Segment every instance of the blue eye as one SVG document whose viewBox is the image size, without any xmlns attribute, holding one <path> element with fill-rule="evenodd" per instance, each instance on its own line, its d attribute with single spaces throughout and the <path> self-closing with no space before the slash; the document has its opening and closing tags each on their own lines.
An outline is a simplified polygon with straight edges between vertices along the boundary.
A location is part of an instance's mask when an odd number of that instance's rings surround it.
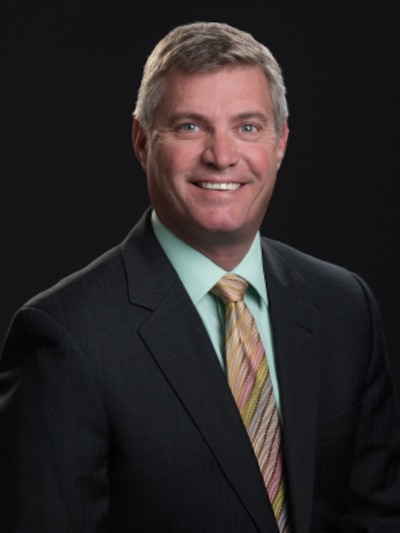
<svg viewBox="0 0 400 533">
<path fill-rule="evenodd" d="M 253 124 L 246 124 L 240 127 L 241 130 L 246 133 L 252 133 L 257 131 L 257 127 Z"/>
<path fill-rule="evenodd" d="M 198 126 L 192 123 L 185 123 L 180 126 L 181 129 L 185 131 L 196 131 L 198 130 Z"/>
</svg>

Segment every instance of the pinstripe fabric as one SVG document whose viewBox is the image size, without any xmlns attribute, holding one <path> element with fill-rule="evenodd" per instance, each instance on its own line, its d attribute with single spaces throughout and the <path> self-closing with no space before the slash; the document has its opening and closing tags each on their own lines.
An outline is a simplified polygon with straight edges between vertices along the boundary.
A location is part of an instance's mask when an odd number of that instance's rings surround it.
<svg viewBox="0 0 400 533">
<path fill-rule="evenodd" d="M 264 350 L 255 321 L 243 300 L 248 284 L 244 279 L 232 274 L 227 274 L 213 288 L 211 292 L 220 298 L 225 303 L 226 317 L 225 330 L 226 340 L 226 355 L 228 382 L 253 446 L 278 525 L 280 532 L 289 532 L 287 507 L 284 496 L 284 481 L 282 457 L 282 446 L 280 425 Z"/>
</svg>

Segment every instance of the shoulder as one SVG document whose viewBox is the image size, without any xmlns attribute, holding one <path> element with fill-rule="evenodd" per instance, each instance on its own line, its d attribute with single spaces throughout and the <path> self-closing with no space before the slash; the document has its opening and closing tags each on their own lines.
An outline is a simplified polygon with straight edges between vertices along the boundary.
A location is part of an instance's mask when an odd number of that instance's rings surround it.
<svg viewBox="0 0 400 533">
<path fill-rule="evenodd" d="M 345 267 L 330 262 L 304 252 L 280 241 L 262 237 L 261 241 L 264 259 L 267 266 L 277 272 L 283 273 L 301 278 L 305 281 L 312 279 L 319 280 L 326 282 L 330 280 L 341 280 L 352 284 L 356 275 Z"/>
<path fill-rule="evenodd" d="M 324 260 L 300 250 L 280 241 L 262 237 L 261 241 L 264 254 L 266 255 L 267 259 L 276 262 L 276 264 L 281 263 L 281 267 L 286 266 L 296 269 L 305 274 L 309 272 L 315 273 L 319 273 L 323 275 L 344 275 L 345 277 L 350 273 L 347 269 L 331 262 Z"/>
<path fill-rule="evenodd" d="M 34 296 L 24 303 L 16 312 L 9 327 L 8 335 L 10 341 L 23 339 L 31 344 L 36 340 L 53 338 L 58 339 L 68 335 L 77 339 L 89 337 L 92 331 L 102 331 L 111 320 L 110 316 L 115 307 L 117 297 L 121 302 L 121 295 L 125 295 L 126 301 L 126 285 L 124 281 L 125 274 L 119 246 L 108 251 L 84 267 L 61 279 L 52 286 Z"/>
<path fill-rule="evenodd" d="M 146 222 L 146 215 L 135 225 L 122 242 L 111 248 L 82 268 L 66 276 L 50 287 L 31 298 L 24 304 L 23 308 L 35 308 L 53 314 L 69 309 L 73 312 L 105 308 L 111 309 L 117 301 L 126 300 L 128 269 L 132 270 L 131 275 L 135 275 L 138 270 L 143 268 L 143 258 L 147 253 L 146 243 L 150 240 Z M 127 257 L 132 258 L 128 262 Z"/>
<path fill-rule="evenodd" d="M 120 257 L 120 247 L 118 246 L 103 254 L 84 267 L 66 276 L 53 285 L 29 299 L 23 306 L 25 308 L 40 308 L 45 310 L 55 306 L 57 301 L 65 303 L 70 301 L 72 305 L 77 305 L 88 299 L 94 298 L 97 293 L 98 297 L 107 292 L 107 287 L 113 285 L 112 280 L 121 277 L 123 266 Z"/>
<path fill-rule="evenodd" d="M 373 294 L 366 281 L 356 273 L 344 267 L 311 255 L 279 241 L 263 237 L 261 241 L 263 250 L 264 264 L 267 280 L 273 280 L 301 295 L 321 308 L 339 309 L 343 306 L 348 309 L 364 311 L 368 308 L 374 308 L 374 312 L 377 312 L 377 305 Z"/>
</svg>

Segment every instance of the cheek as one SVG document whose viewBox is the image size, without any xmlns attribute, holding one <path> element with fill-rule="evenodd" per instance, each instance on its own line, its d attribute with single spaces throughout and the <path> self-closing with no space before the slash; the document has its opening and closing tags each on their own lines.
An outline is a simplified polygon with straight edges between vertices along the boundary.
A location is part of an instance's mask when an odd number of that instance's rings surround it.
<svg viewBox="0 0 400 533">
<path fill-rule="evenodd" d="M 283 158 L 283 155 L 277 146 L 270 146 L 268 150 L 265 150 L 262 156 L 262 160 L 261 164 L 265 166 L 264 167 L 269 175 L 274 175 L 278 172 L 281 162 Z"/>
<path fill-rule="evenodd" d="M 251 171 L 259 180 L 263 182 L 267 180 L 270 175 L 275 172 L 276 166 L 276 162 L 272 154 L 264 149 L 258 148 L 256 149 L 248 150 L 245 156 L 246 161 L 248 167 Z"/>
<path fill-rule="evenodd" d="M 178 170 L 180 165 L 183 158 L 181 153 L 168 144 L 161 144 L 156 147 L 151 155 L 153 164 L 153 169 L 155 169 L 158 175 L 164 178 L 174 174 Z"/>
<path fill-rule="evenodd" d="M 173 151 L 159 147 L 153 151 L 148 160 L 148 164 L 147 179 L 150 196 L 154 202 L 156 198 L 160 201 L 170 202 L 173 197 L 177 194 L 177 190 L 179 187 L 179 177 L 180 173 L 179 162 L 179 158 L 175 157 Z"/>
<path fill-rule="evenodd" d="M 198 166 L 196 163 L 197 160 L 193 150 L 189 146 L 179 147 L 179 149 L 171 146 L 161 151 L 157 155 L 158 159 L 156 163 L 158 179 L 166 183 L 175 190 L 179 190 L 183 193 L 187 180 L 192 176 L 198 172 Z"/>
</svg>

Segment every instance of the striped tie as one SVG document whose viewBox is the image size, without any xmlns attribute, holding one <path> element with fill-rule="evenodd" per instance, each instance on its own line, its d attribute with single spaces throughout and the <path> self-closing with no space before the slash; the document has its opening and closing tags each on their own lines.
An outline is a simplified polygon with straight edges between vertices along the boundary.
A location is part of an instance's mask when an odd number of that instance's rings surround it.
<svg viewBox="0 0 400 533">
<path fill-rule="evenodd" d="M 226 357 L 228 381 L 253 447 L 275 515 L 280 533 L 289 531 L 287 505 L 284 496 L 284 482 L 280 425 L 264 350 L 254 318 L 244 302 L 243 298 L 248 286 L 245 280 L 233 274 L 227 274 L 213 288 L 211 292 L 220 298 L 225 304 L 225 313 Z"/>
</svg>

